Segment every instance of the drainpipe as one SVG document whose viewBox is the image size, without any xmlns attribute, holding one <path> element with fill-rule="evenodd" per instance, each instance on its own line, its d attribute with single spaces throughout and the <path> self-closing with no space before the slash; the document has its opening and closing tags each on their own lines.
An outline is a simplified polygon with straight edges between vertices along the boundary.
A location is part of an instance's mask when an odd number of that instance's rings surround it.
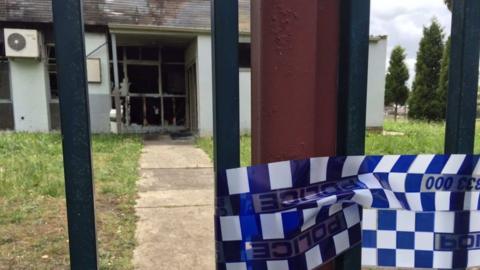
<svg viewBox="0 0 480 270">
<path fill-rule="evenodd" d="M 114 89 L 113 93 L 114 97 L 114 102 L 116 110 L 116 121 L 117 133 L 121 133 L 122 131 L 121 116 L 121 105 L 119 80 L 118 67 L 117 51 L 116 36 L 113 32 L 111 35 L 112 47 L 112 53 L 114 80 Z"/>
</svg>

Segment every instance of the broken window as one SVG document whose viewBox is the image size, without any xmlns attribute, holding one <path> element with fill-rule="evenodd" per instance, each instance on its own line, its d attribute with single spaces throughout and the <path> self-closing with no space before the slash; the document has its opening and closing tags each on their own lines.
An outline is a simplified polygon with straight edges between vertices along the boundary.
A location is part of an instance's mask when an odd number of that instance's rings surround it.
<svg viewBox="0 0 480 270">
<path fill-rule="evenodd" d="M 49 81 L 50 89 L 50 98 L 53 100 L 58 100 L 59 96 L 57 80 L 56 59 L 55 46 L 52 44 L 48 44 L 47 47 L 47 64 Z"/>
<path fill-rule="evenodd" d="M 141 58 L 142 60 L 157 61 L 159 60 L 159 48 L 155 47 L 142 47 L 141 50 Z"/>
<path fill-rule="evenodd" d="M 2 34 L 0 30 L 1 37 L 0 38 L 0 100 L 9 100 L 11 99 L 10 94 L 10 84 L 9 71 L 9 67 L 8 58 L 6 58 L 5 53 L 5 46 L 3 40 L 3 32 Z"/>
<path fill-rule="evenodd" d="M 8 60 L 0 58 L 0 100 L 10 100 L 11 98 L 10 91 L 9 70 L 9 65 Z"/>
<path fill-rule="evenodd" d="M 159 70 L 158 66 L 148 65 L 134 65 L 128 64 L 127 69 L 128 78 L 130 85 L 129 89 L 130 93 L 159 93 Z"/>
<path fill-rule="evenodd" d="M 185 103 L 186 98 L 182 97 L 164 97 L 164 104 L 165 108 L 164 113 L 164 122 L 166 126 L 183 126 L 186 124 L 185 121 L 186 104 Z"/>
<path fill-rule="evenodd" d="M 162 68 L 163 90 L 164 94 L 185 94 L 186 90 L 185 85 L 185 69 L 184 65 L 170 64 L 163 64 Z"/>
<path fill-rule="evenodd" d="M 129 60 L 140 60 L 140 49 L 139 47 L 135 47 L 130 46 L 126 47 L 126 58 Z"/>
<path fill-rule="evenodd" d="M 184 58 L 184 54 L 185 50 L 182 48 L 164 47 L 161 52 L 162 56 L 162 60 L 164 64 L 167 63 L 184 63 L 185 59 Z"/>
<path fill-rule="evenodd" d="M 124 116 L 123 120 L 127 125 L 152 126 L 164 127 L 185 126 L 186 122 L 187 108 L 185 76 L 185 64 L 184 62 L 185 48 L 163 48 L 148 46 L 119 46 L 117 48 L 119 79 L 122 91 L 122 100 Z M 111 68 L 111 77 L 113 81 L 113 68 Z"/>
<path fill-rule="evenodd" d="M 10 89 L 9 72 L 9 64 L 7 59 L 1 56 L 0 57 L 0 130 L 9 129 L 14 129 L 13 105 L 11 99 Z"/>
<path fill-rule="evenodd" d="M 14 129 L 14 125 L 13 106 L 11 98 L 10 85 L 9 65 L 9 61 L 4 54 L 5 50 L 3 38 L 3 32 L 0 28 L 0 130 L 10 129 Z"/>
<path fill-rule="evenodd" d="M 161 124 L 161 99 L 159 98 L 146 98 L 146 119 L 148 123 L 148 125 L 153 125 L 160 126 Z"/>
<path fill-rule="evenodd" d="M 152 125 L 157 126 L 161 125 L 161 98 L 145 97 L 130 97 L 130 123 L 145 126 L 150 126 Z"/>
<path fill-rule="evenodd" d="M 50 93 L 49 108 L 51 128 L 53 130 L 60 130 L 60 119 L 59 96 L 59 90 L 57 81 L 56 58 L 55 46 L 52 42 L 46 45 L 47 67 L 48 76 L 50 89 Z"/>
<path fill-rule="evenodd" d="M 242 68 L 250 68 L 251 66 L 251 50 L 250 43 L 239 43 L 239 47 L 238 51 L 239 55 L 239 67 Z"/>
<path fill-rule="evenodd" d="M 3 32 L 0 28 L 0 59 L 5 59 L 5 45 L 3 40 L 3 36 L 4 36 Z"/>
</svg>

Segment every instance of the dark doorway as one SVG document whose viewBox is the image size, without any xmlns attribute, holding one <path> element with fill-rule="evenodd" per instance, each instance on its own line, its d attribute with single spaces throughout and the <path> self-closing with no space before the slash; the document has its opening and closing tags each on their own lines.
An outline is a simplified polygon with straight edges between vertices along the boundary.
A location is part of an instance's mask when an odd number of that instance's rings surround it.
<svg viewBox="0 0 480 270">
<path fill-rule="evenodd" d="M 185 47 L 143 46 L 126 46 L 117 46 L 117 52 L 121 99 L 123 111 L 123 121 L 128 130 L 136 132 L 167 131 L 176 131 L 190 128 L 187 119 L 193 117 L 190 111 L 189 100 L 192 96 L 190 88 L 187 93 L 187 82 L 185 62 Z"/>
<path fill-rule="evenodd" d="M 158 78 L 159 74 L 159 70 L 158 66 L 142 65 L 127 65 L 127 73 L 129 80 L 130 84 L 129 93 L 159 93 L 159 80 Z"/>
</svg>

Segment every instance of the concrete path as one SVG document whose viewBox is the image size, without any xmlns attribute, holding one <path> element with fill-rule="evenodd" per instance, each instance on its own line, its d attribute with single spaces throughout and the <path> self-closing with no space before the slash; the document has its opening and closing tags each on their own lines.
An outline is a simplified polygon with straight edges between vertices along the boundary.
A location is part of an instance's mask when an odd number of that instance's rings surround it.
<svg viewBox="0 0 480 270">
<path fill-rule="evenodd" d="M 139 195 L 135 209 L 139 219 L 136 232 L 137 246 L 134 252 L 134 264 L 136 270 L 156 270 L 167 269 L 171 270 L 184 269 L 209 270 L 214 268 L 213 217 L 213 172 L 212 165 L 207 155 L 201 150 L 196 148 L 192 142 L 173 141 L 167 136 L 151 140 L 146 140 L 144 150 L 140 159 L 141 178 L 138 183 Z"/>
</svg>

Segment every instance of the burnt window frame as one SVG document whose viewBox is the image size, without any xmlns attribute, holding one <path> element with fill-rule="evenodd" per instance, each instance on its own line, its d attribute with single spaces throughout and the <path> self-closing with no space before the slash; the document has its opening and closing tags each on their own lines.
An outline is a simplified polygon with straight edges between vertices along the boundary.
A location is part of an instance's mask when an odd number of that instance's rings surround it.
<svg viewBox="0 0 480 270">
<path fill-rule="evenodd" d="M 14 130 L 15 128 L 14 120 L 13 103 L 11 83 L 10 72 L 10 62 L 5 53 L 5 46 L 3 36 L 3 29 L 0 29 L 0 62 L 2 66 L 5 64 L 7 76 L 6 85 L 5 90 L 6 88 L 6 97 L 0 97 L 0 106 L 6 106 L 7 110 L 8 110 L 10 115 L 9 120 L 5 121 L 5 119 L 0 120 L 0 130 Z M 1 80 L 0 84 L 4 84 Z M 4 114 L 3 117 L 7 117 Z"/>
<path fill-rule="evenodd" d="M 238 45 L 238 58 L 239 68 L 242 69 L 251 69 L 251 43 L 249 42 L 239 42 Z"/>
<path fill-rule="evenodd" d="M 52 102 L 59 102 L 59 93 L 57 77 L 57 70 L 56 65 L 55 44 L 53 43 L 48 43 L 45 45 L 46 61 L 47 72 L 49 83 L 49 101 Z M 56 85 L 55 94 L 53 94 L 54 90 L 52 89 L 52 85 Z M 52 75 L 55 75 L 54 79 L 52 79 Z M 52 55 L 52 50 L 53 52 L 53 58 Z"/>
<path fill-rule="evenodd" d="M 5 45 L 3 37 L 3 29 L 0 29 L 0 62 L 2 63 L 6 63 L 7 74 L 8 73 L 10 73 L 10 62 L 8 58 L 6 56 L 5 49 Z M 6 86 L 7 91 L 8 95 L 7 93 L 8 98 L 4 98 L 0 97 L 0 102 L 3 103 L 12 103 L 12 97 L 11 80 L 10 75 L 8 75 L 7 84 L 7 88 Z"/>
</svg>

